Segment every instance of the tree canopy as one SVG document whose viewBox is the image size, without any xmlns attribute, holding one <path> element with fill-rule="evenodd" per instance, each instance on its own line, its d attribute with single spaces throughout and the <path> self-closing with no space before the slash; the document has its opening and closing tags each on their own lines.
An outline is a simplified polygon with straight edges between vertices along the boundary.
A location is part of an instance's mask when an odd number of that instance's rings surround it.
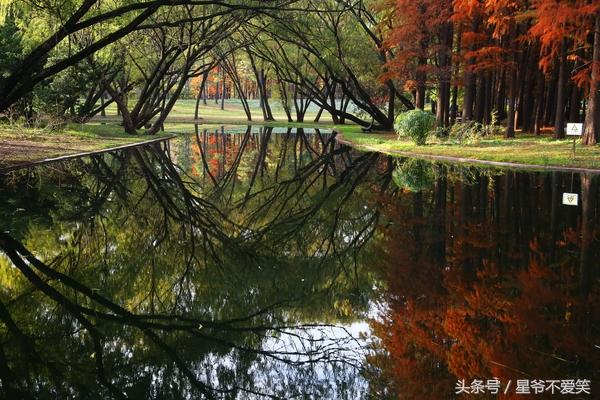
<svg viewBox="0 0 600 400">
<path fill-rule="evenodd" d="M 142 2 L 86 0 L 39 4 L 4 0 L 1 7 L 0 111 L 32 117 L 35 112 L 52 112 L 86 119 L 101 111 L 110 102 L 116 102 L 126 130 L 132 133 L 146 126 L 152 134 L 171 111 L 172 104 L 195 79 L 197 97 L 205 97 L 208 90 L 221 99 L 235 91 L 244 104 L 247 117 L 252 119 L 247 101 L 253 90 L 260 99 L 264 120 L 273 119 L 268 98 L 275 98 L 282 104 L 288 119 L 303 122 L 307 107 L 312 104 L 331 115 L 335 123 L 354 122 L 366 128 L 392 129 L 397 113 L 415 108 L 427 109 L 435 114 L 439 128 L 446 131 L 454 123 L 505 124 L 505 137 L 513 137 L 517 129 L 538 134 L 545 127 L 552 127 L 556 138 L 564 138 L 566 122 L 585 122 L 584 144 L 595 144 L 598 136 L 598 89 L 600 54 L 600 2 L 585 0 L 406 1 L 402 0 L 355 1 L 271 0 L 254 1 L 226 0 L 155 0 Z M 131 106 L 128 98 L 141 98 Z M 60 102 L 56 93 L 65 93 Z"/>
</svg>

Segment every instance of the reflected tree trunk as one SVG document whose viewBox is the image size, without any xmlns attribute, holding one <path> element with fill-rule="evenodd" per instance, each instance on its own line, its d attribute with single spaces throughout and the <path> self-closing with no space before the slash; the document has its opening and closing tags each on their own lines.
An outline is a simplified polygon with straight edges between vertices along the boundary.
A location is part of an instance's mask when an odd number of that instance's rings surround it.
<svg viewBox="0 0 600 400">
<path fill-rule="evenodd" d="M 594 214 L 596 209 L 598 192 L 598 181 L 596 175 L 586 173 L 581 175 L 582 207 L 581 234 L 580 263 L 580 287 L 582 296 L 587 296 L 590 292 L 592 282 L 598 272 L 593 270 L 593 266 L 599 265 L 593 262 L 594 258 L 593 252 L 594 248 L 593 244 L 594 240 L 593 233 L 595 225 L 595 218 Z"/>
</svg>

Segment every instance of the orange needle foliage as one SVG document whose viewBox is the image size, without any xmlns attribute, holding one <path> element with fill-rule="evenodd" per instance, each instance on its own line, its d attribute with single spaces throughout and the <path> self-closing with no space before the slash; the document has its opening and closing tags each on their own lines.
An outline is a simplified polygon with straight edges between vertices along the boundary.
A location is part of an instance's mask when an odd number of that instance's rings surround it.
<svg viewBox="0 0 600 400">
<path fill-rule="evenodd" d="M 406 194 L 385 199 L 385 213 L 392 223 L 385 231 L 385 242 L 381 250 L 380 271 L 387 284 L 383 295 L 385 307 L 379 320 L 372 322 L 374 334 L 380 339 L 381 349 L 390 360 L 387 364 L 379 360 L 397 396 L 403 399 L 430 399 L 453 398 L 456 379 L 489 379 L 496 377 L 505 382 L 517 379 L 557 379 L 576 378 L 599 379 L 600 365 L 594 345 L 600 343 L 600 332 L 593 322 L 600 320 L 600 288 L 597 279 L 590 295 L 581 297 L 579 290 L 579 266 L 572 252 L 580 246 L 579 227 L 566 228 L 557 242 L 558 255 L 553 261 L 542 244 L 551 239 L 531 231 L 524 236 L 518 214 L 514 212 L 505 215 L 493 213 L 500 198 L 493 190 L 486 189 L 484 198 L 473 199 L 472 188 L 456 183 L 453 189 L 454 203 L 433 203 L 423 194 Z M 495 190 L 512 191 L 509 186 L 496 186 Z M 520 240 L 528 240 L 529 247 L 521 247 Z M 500 208 L 509 211 L 511 204 L 505 203 Z M 594 232 L 597 241 L 600 231 L 597 226 Z M 505 398 L 520 398 L 513 392 Z M 536 216 L 546 222 L 547 215 Z"/>
</svg>

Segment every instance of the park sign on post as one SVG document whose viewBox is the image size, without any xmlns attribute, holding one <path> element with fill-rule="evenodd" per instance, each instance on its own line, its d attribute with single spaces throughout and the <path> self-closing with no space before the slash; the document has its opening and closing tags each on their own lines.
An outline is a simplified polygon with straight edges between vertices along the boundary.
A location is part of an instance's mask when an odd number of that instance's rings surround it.
<svg viewBox="0 0 600 400">
<path fill-rule="evenodd" d="M 583 124 L 581 123 L 568 123 L 567 126 L 566 134 L 569 136 L 582 136 L 583 132 Z"/>
<path fill-rule="evenodd" d="M 565 205 L 574 206 L 578 206 L 578 194 L 574 193 L 563 193 L 563 204 Z"/>
<path fill-rule="evenodd" d="M 566 134 L 569 136 L 573 136 L 573 158 L 575 158 L 576 144 L 576 137 L 581 136 L 582 136 L 583 132 L 583 124 L 581 123 L 567 123 L 567 125 Z"/>
</svg>

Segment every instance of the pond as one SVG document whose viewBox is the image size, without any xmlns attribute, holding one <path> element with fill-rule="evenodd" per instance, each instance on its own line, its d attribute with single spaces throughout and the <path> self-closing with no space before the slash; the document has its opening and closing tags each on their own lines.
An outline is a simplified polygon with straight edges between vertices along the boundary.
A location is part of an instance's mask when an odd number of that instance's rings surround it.
<svg viewBox="0 0 600 400">
<path fill-rule="evenodd" d="M 207 130 L 197 126 L 171 142 L 19 170 L 0 176 L 0 321 L 0 377 L 5 398 L 253 399 L 257 398 L 372 399 L 445 399 L 455 397 L 461 385 L 483 398 L 493 392 L 495 379 L 502 390 L 515 395 L 516 390 L 572 390 L 584 396 L 600 376 L 599 201 L 598 180 L 594 175 L 553 172 L 517 172 L 395 158 L 373 153 L 362 153 L 338 144 L 332 132 L 304 129 L 243 128 Z M 563 193 L 578 194 L 578 206 L 563 205 Z"/>
</svg>

